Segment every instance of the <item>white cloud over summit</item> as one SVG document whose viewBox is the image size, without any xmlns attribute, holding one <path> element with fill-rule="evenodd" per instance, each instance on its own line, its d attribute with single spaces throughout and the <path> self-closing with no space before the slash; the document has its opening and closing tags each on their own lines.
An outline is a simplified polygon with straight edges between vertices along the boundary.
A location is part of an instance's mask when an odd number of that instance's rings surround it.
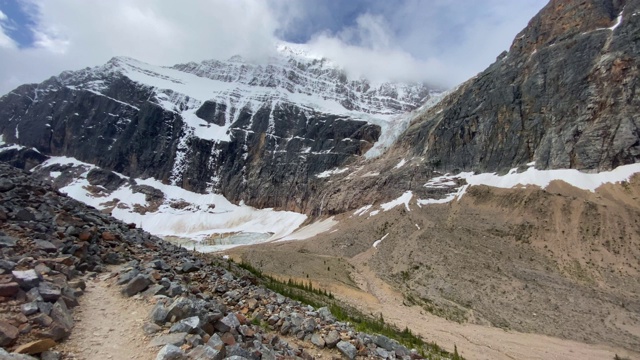
<svg viewBox="0 0 640 360">
<path fill-rule="evenodd" d="M 260 61 L 272 54 L 281 34 L 306 34 L 305 40 L 312 49 L 344 67 L 353 76 L 367 76 L 379 80 L 401 80 L 426 81 L 443 86 L 453 86 L 482 70 L 503 50 L 508 48 L 512 38 L 543 5 L 542 0 L 525 0 L 514 2 L 510 0 L 411 1 L 365 0 L 348 14 L 354 20 L 349 23 L 322 23 L 337 17 L 336 9 L 324 10 L 326 17 L 315 17 L 322 12 L 323 1 L 261 0 L 194 0 L 186 2 L 155 0 L 120 0 L 98 1 L 66 0 L 22 0 L 33 21 L 30 27 L 34 41 L 30 46 L 18 46 L 7 34 L 5 27 L 12 19 L 0 11 L 0 95 L 23 83 L 39 82 L 62 71 L 103 64 L 114 56 L 129 56 L 150 63 L 164 65 L 208 59 L 225 59 L 237 54 L 254 61 Z M 314 21 L 311 35 L 305 24 Z"/>
</svg>

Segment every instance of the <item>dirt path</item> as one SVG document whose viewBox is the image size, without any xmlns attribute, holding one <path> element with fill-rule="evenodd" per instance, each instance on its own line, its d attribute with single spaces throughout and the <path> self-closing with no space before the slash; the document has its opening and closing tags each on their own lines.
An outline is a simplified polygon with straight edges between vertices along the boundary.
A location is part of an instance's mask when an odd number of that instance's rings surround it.
<svg viewBox="0 0 640 360">
<path fill-rule="evenodd" d="M 378 278 L 367 266 L 367 262 L 376 250 L 372 249 L 355 257 L 351 261 L 356 270 L 351 275 L 362 291 L 358 291 L 342 286 L 334 292 L 341 300 L 348 302 L 366 312 L 383 315 L 385 321 L 392 323 L 401 328 L 407 327 L 427 340 L 432 341 L 452 352 L 455 343 L 461 355 L 470 360 L 504 360 L 521 359 L 540 360 L 545 359 L 569 360 L 573 359 L 592 360 L 613 359 L 615 354 L 638 360 L 640 355 L 610 348 L 606 346 L 586 344 L 542 335 L 513 332 L 491 327 L 469 324 L 459 324 L 427 313 L 417 306 L 409 307 L 403 305 L 402 295 Z"/>
<path fill-rule="evenodd" d="M 142 329 L 143 323 L 152 306 L 143 300 L 128 299 L 119 294 L 117 286 L 113 285 L 113 278 L 108 274 L 103 274 L 96 279 L 87 281 L 87 287 L 85 293 L 80 299 L 80 306 L 74 310 L 75 325 L 70 337 L 56 349 L 65 354 L 64 359 L 93 360 L 110 360 L 131 359 L 150 360 L 155 358 L 155 352 L 147 350 L 147 341 Z"/>
</svg>

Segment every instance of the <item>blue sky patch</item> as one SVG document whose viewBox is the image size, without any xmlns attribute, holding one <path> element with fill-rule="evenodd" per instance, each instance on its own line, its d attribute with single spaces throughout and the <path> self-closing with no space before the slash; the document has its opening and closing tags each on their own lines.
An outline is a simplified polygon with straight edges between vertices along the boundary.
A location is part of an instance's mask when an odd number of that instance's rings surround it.
<svg viewBox="0 0 640 360">
<path fill-rule="evenodd" d="M 32 6 L 17 0 L 0 0 L 0 10 L 6 15 L 7 19 L 1 22 L 1 24 L 6 34 L 18 44 L 19 48 L 28 48 L 33 46 L 34 42 L 34 35 L 31 29 L 35 26 L 34 15 L 36 10 Z"/>
</svg>

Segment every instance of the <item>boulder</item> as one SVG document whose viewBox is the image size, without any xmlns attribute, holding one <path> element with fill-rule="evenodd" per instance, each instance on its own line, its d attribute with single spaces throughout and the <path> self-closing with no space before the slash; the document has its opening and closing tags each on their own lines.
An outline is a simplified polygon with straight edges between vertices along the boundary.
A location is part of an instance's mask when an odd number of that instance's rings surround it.
<svg viewBox="0 0 640 360">
<path fill-rule="evenodd" d="M 340 341 L 336 346 L 341 353 L 346 357 L 351 360 L 355 359 L 355 358 L 357 354 L 357 350 L 355 346 L 349 342 L 345 341 Z"/>
<path fill-rule="evenodd" d="M 16 270 L 12 271 L 13 276 L 21 287 L 26 290 L 38 286 L 42 278 L 40 274 L 38 274 L 33 268 L 28 270 Z"/>
<path fill-rule="evenodd" d="M 156 360 L 186 360 L 187 357 L 183 350 L 175 345 L 167 344 L 160 350 L 156 357 Z"/>
<path fill-rule="evenodd" d="M 194 316 L 192 317 L 186 318 L 176 323 L 170 328 L 169 332 L 172 333 L 178 332 L 195 333 L 196 331 L 201 325 L 200 320 L 198 316 Z"/>
<path fill-rule="evenodd" d="M 311 343 L 315 345 L 317 347 L 321 349 L 325 347 L 325 342 L 323 338 L 320 334 L 316 333 L 311 336 Z"/>
<path fill-rule="evenodd" d="M 127 296 L 132 296 L 142 291 L 148 287 L 152 282 L 147 275 L 140 274 L 136 276 L 123 288 L 122 293 Z"/>
<path fill-rule="evenodd" d="M 0 236 L 0 248 L 8 248 L 15 247 L 18 239 L 14 237 L 8 236 Z M 6 261 L 8 260 L 4 260 L 2 261 Z"/>
<path fill-rule="evenodd" d="M 13 343 L 17 339 L 19 332 L 18 328 L 5 321 L 0 320 L 0 346 L 7 346 Z"/>
<path fill-rule="evenodd" d="M 149 346 L 152 347 L 164 346 L 169 344 L 176 346 L 182 346 L 185 342 L 186 336 L 189 334 L 185 333 L 174 333 L 170 334 L 162 335 L 156 337 L 150 342 Z"/>
<path fill-rule="evenodd" d="M 20 289 L 20 286 L 15 282 L 10 282 L 8 283 L 0 284 L 0 297 L 12 297 L 16 294 L 17 294 Z"/>
<path fill-rule="evenodd" d="M 327 347 L 332 348 L 336 346 L 341 339 L 339 333 L 335 330 L 331 330 L 324 339 Z"/>
</svg>

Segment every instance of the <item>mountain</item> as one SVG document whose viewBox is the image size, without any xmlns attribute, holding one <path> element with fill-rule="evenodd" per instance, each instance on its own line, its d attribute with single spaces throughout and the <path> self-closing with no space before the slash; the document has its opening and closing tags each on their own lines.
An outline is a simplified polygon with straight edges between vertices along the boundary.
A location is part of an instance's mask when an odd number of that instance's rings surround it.
<svg viewBox="0 0 640 360">
<path fill-rule="evenodd" d="M 347 172 L 332 177 L 333 184 L 323 201 L 323 208 L 336 213 L 374 203 L 389 201 L 410 190 L 419 198 L 438 198 L 447 193 L 423 187 L 431 179 L 443 174 L 465 171 L 484 173 L 493 172 L 506 173 L 513 168 L 527 169 L 527 164 L 534 163 L 536 169 L 576 169 L 588 172 L 606 171 L 626 164 L 632 164 L 640 159 L 639 96 L 640 50 L 638 34 L 640 5 L 639 1 L 583 0 L 555 1 L 549 2 L 515 38 L 508 52 L 503 53 L 485 70 L 453 90 L 436 105 L 418 113 L 392 147 L 375 163 L 365 164 L 357 173 Z M 360 176 L 363 174 L 380 174 L 374 178 Z M 402 168 L 396 167 L 400 162 L 407 163 Z"/>
<path fill-rule="evenodd" d="M 5 141 L 35 148 L 44 154 L 69 156 L 136 178 L 150 177 L 197 192 L 219 192 L 235 203 L 241 201 L 260 207 L 277 207 L 301 211 L 317 183 L 323 183 L 315 176 L 360 158 L 369 151 L 369 157 L 379 154 L 406 126 L 409 119 L 405 114 L 439 93 L 424 84 L 372 83 L 364 79 L 351 79 L 332 62 L 310 54 L 301 46 L 280 44 L 277 53 L 267 64 L 253 64 L 237 56 L 225 61 L 207 61 L 164 67 L 150 65 L 130 58 L 117 57 L 102 66 L 63 73 L 40 84 L 23 85 L 0 99 L 0 133 Z"/>
</svg>

